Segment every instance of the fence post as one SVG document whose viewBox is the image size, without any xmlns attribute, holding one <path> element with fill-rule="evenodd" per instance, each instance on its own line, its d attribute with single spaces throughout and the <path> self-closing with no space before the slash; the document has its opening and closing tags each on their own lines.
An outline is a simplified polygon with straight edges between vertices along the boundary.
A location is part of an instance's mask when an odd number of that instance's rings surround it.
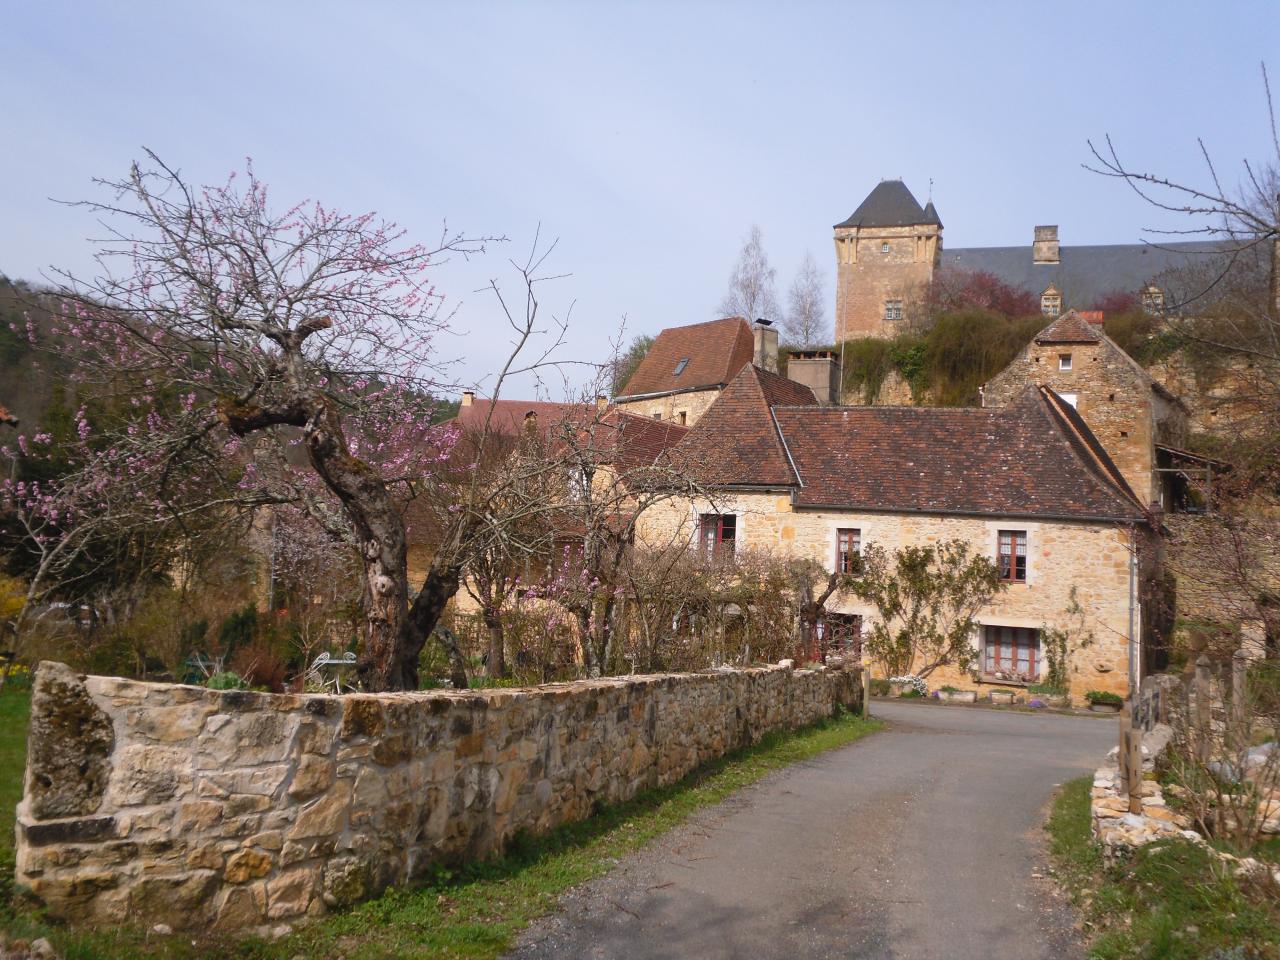
<svg viewBox="0 0 1280 960">
<path fill-rule="evenodd" d="M 862 675 L 862 684 L 863 706 L 862 713 L 863 719 L 868 719 L 871 715 L 870 707 L 871 697 L 871 680 L 869 666 L 864 664 L 861 671 Z"/>
<path fill-rule="evenodd" d="M 1140 739 L 1138 731 L 1133 725 L 1133 701 L 1127 698 L 1124 702 L 1119 717 L 1119 734 L 1117 758 L 1121 782 L 1126 795 L 1129 799 L 1129 808 L 1131 813 L 1141 813 L 1141 770 Z M 1136 740 L 1139 745 L 1136 752 L 1134 748 Z"/>
<path fill-rule="evenodd" d="M 1232 671 L 1232 706 L 1233 750 L 1244 750 L 1248 748 L 1247 721 L 1247 703 L 1248 699 L 1247 678 L 1248 659 L 1244 649 L 1239 649 L 1233 654 Z"/>
<path fill-rule="evenodd" d="M 1200 763 L 1208 763 L 1212 753 L 1210 661 L 1204 653 L 1196 660 L 1195 681 L 1195 707 L 1198 752 Z"/>
</svg>

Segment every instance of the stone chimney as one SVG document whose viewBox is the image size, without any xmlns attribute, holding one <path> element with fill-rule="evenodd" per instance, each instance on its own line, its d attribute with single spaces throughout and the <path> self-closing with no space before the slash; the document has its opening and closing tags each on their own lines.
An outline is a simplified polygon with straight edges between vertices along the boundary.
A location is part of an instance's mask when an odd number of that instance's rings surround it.
<svg viewBox="0 0 1280 960">
<path fill-rule="evenodd" d="M 778 353 L 779 335 L 777 329 L 773 327 L 772 321 L 761 318 L 753 324 L 754 348 L 754 364 L 766 370 L 776 373 L 778 369 Z"/>
<path fill-rule="evenodd" d="M 790 354 L 787 363 L 787 378 L 810 388 L 821 405 L 826 406 L 839 405 L 840 393 L 840 366 L 835 354 L 829 351 L 798 351 Z"/>
<path fill-rule="evenodd" d="M 1033 254 L 1033 262 L 1037 264 L 1056 264 L 1060 262 L 1058 233 L 1058 225 L 1039 225 L 1034 227 Z"/>
<path fill-rule="evenodd" d="M 464 390 L 461 397 L 460 406 L 463 408 L 469 407 L 474 404 L 475 396 L 475 390 Z"/>
<path fill-rule="evenodd" d="M 604 413 L 607 409 L 609 404 L 608 397 L 604 394 L 597 394 L 595 401 L 598 413 Z"/>
</svg>

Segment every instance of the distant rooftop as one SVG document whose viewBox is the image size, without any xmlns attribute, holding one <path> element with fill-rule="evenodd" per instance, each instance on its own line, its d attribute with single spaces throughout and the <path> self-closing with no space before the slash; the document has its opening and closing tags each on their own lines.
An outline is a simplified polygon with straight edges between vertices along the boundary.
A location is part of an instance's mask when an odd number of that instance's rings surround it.
<svg viewBox="0 0 1280 960">
<path fill-rule="evenodd" d="M 882 180 L 846 220 L 834 226 L 838 227 L 905 226 L 932 223 L 941 223 L 931 201 L 927 210 L 921 206 L 902 180 Z"/>
</svg>

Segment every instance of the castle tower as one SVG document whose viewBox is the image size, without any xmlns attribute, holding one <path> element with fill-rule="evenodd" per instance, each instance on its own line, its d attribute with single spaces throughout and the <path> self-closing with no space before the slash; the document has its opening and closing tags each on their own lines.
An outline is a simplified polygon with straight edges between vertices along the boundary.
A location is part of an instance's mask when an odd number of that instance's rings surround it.
<svg viewBox="0 0 1280 960">
<path fill-rule="evenodd" d="M 943 226 L 931 200 L 923 209 L 901 180 L 882 180 L 848 219 L 834 226 L 837 273 L 835 331 L 837 340 L 869 336 L 892 336 L 912 314 L 941 259 Z"/>
</svg>

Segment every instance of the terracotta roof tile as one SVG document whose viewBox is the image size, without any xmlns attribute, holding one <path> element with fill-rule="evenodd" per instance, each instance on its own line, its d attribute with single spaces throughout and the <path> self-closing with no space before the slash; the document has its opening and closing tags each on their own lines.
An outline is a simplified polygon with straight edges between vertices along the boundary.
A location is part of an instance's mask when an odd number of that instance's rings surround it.
<svg viewBox="0 0 1280 960">
<path fill-rule="evenodd" d="M 1038 343 L 1099 343 L 1102 338 L 1095 324 L 1091 323 L 1074 310 L 1069 310 L 1037 334 L 1033 339 Z"/>
<path fill-rule="evenodd" d="M 791 486 L 797 481 L 770 412 L 771 406 L 817 405 L 816 398 L 808 387 L 749 364 L 726 387 L 673 452 L 687 468 L 704 483 L 761 486 Z"/>
<path fill-rule="evenodd" d="M 724 386 L 754 357 L 754 339 L 748 322 L 738 316 L 666 329 L 659 333 L 649 351 L 623 389 L 620 398 Z"/>
<path fill-rule="evenodd" d="M 1083 421 L 1072 422 L 1044 394 L 1032 387 L 1018 402 L 1003 408 L 936 408 L 904 407 L 778 408 L 773 411 L 802 484 L 795 492 L 797 506 L 900 512 L 950 513 L 1123 521 L 1143 519 L 1139 504 L 1094 451 L 1100 451 Z"/>
<path fill-rule="evenodd" d="M 571 420 L 581 421 L 594 415 L 595 404 L 500 399 L 495 401 L 486 398 L 476 397 L 471 405 L 461 407 L 457 416 L 451 421 L 467 432 L 483 430 L 490 405 L 494 412 L 489 427 L 494 434 L 515 435 L 524 425 L 529 414 L 536 415 L 540 431 L 550 431 Z"/>
</svg>

